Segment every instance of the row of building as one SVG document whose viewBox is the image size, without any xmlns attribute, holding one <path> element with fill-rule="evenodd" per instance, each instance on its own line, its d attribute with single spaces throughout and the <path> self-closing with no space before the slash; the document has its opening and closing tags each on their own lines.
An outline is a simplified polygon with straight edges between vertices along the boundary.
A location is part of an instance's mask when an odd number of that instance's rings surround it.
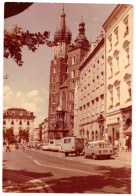
<svg viewBox="0 0 136 196">
<path fill-rule="evenodd" d="M 132 54 L 133 48 L 133 5 L 122 4 L 116 6 L 116 7 L 103 25 L 104 33 L 102 31 L 95 42 L 90 43 L 85 35 L 85 24 L 82 19 L 79 25 L 79 33 L 76 38 L 74 44 L 71 44 L 71 33 L 65 22 L 65 14 L 64 9 L 62 9 L 61 18 L 61 23 L 60 28 L 57 28 L 53 38 L 57 45 L 54 48 L 54 58 L 51 62 L 50 73 L 49 112 L 48 119 L 48 139 L 60 138 L 69 135 L 73 135 L 87 138 L 89 140 L 93 141 L 102 139 L 106 139 L 113 144 L 115 140 L 119 140 L 122 146 L 126 136 L 128 133 L 131 140 L 132 109 L 132 64 L 133 58 Z"/>
<path fill-rule="evenodd" d="M 91 141 L 100 140 L 104 139 L 112 143 L 116 140 L 119 140 L 123 147 L 126 134 L 131 141 L 132 108 L 132 64 L 133 58 L 132 54 L 133 46 L 133 5 L 121 4 L 116 6 L 116 7 L 103 25 L 104 32 L 101 32 L 96 41 L 89 43 L 89 42 L 85 34 L 85 23 L 82 19 L 79 25 L 79 32 L 73 44 L 71 41 L 72 34 L 70 30 L 66 25 L 65 19 L 66 15 L 62 8 L 60 28 L 57 27 L 54 36 L 54 40 L 55 44 L 54 49 L 54 57 L 51 62 L 50 71 L 49 102 L 48 118 L 47 118 L 40 124 L 38 128 L 34 129 L 33 122 L 35 117 L 24 110 L 23 114 L 30 118 L 24 120 L 23 126 L 29 131 L 31 140 L 37 139 L 46 142 L 52 139 L 58 139 L 67 136 L 77 136 L 84 137 Z M 22 121 L 14 121 L 15 116 L 13 114 L 11 119 L 15 124 Z"/>
</svg>

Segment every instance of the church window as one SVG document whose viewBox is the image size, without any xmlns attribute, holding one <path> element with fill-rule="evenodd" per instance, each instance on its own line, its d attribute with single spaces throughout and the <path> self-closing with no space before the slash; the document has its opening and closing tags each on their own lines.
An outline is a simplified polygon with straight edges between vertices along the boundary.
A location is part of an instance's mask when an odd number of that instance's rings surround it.
<svg viewBox="0 0 136 196">
<path fill-rule="evenodd" d="M 76 63 L 76 57 L 74 55 L 72 58 L 72 65 Z"/>
</svg>

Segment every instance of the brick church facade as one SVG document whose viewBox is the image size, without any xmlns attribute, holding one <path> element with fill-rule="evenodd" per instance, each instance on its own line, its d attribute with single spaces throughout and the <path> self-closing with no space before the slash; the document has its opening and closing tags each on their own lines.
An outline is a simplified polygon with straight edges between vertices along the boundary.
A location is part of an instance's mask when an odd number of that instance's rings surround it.
<svg viewBox="0 0 136 196">
<path fill-rule="evenodd" d="M 65 20 L 66 15 L 63 8 L 62 10 L 60 28 L 57 27 L 54 36 L 54 40 L 55 44 L 54 49 L 54 58 L 51 62 L 50 71 L 50 77 L 49 96 L 49 100 L 48 123 L 48 139 L 55 139 L 64 137 L 70 135 L 70 136 L 74 135 L 73 131 L 74 127 L 74 93 L 76 85 L 79 83 L 79 78 L 80 74 L 79 69 L 82 60 L 85 56 L 89 50 L 90 46 L 89 42 L 85 35 L 85 24 L 82 19 L 79 25 L 79 32 L 75 40 L 75 44 L 71 44 L 71 40 L 72 34 L 69 29 L 66 25 Z"/>
</svg>

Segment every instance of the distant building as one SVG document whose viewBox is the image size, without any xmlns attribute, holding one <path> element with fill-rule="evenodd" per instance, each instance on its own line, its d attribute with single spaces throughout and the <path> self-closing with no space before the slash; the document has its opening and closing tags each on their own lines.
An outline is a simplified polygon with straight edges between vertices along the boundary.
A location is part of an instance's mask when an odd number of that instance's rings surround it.
<svg viewBox="0 0 136 196">
<path fill-rule="evenodd" d="M 33 141 L 40 141 L 40 131 L 39 127 L 35 128 L 34 128 Z"/>
<path fill-rule="evenodd" d="M 133 56 L 132 52 L 133 44 L 133 6 L 125 4 L 119 4 L 114 10 L 108 18 L 103 25 L 105 32 L 105 52 L 106 58 L 105 56 L 106 62 L 106 89 L 105 87 L 106 95 L 106 126 L 108 138 L 112 144 L 115 140 L 119 139 L 123 146 L 124 144 L 124 139 L 126 130 L 131 126 L 132 120 L 132 66 Z M 129 133 L 129 134 L 131 138 L 131 133 Z"/>
<path fill-rule="evenodd" d="M 104 35 L 101 31 L 101 33 L 100 37 L 95 41 L 97 42 L 93 42 L 92 41 L 90 50 L 87 55 L 81 63 L 81 65 L 79 69 L 80 73 L 80 79 L 79 83 L 76 88 L 75 93 L 75 99 L 74 104 L 75 102 L 74 121 L 74 135 L 87 138 L 89 142 L 90 141 L 93 141 L 102 140 L 104 136 L 105 116 L 104 112 L 105 106 L 104 102 L 105 92 L 105 83 L 104 79 L 105 75 L 105 66 L 104 39 Z"/>
<path fill-rule="evenodd" d="M 14 135 L 17 137 L 19 136 L 19 131 L 22 130 L 26 130 L 29 134 L 29 140 L 32 140 L 33 136 L 34 128 L 34 121 L 35 117 L 33 113 L 33 112 L 28 111 L 24 109 L 18 108 L 8 108 L 10 109 L 4 110 L 3 115 L 3 130 L 5 133 L 7 129 L 12 128 L 13 130 Z"/>
<path fill-rule="evenodd" d="M 41 124 L 39 124 L 40 140 L 41 141 L 47 143 L 48 141 L 48 118 L 47 118 L 45 119 L 44 120 Z"/>
</svg>

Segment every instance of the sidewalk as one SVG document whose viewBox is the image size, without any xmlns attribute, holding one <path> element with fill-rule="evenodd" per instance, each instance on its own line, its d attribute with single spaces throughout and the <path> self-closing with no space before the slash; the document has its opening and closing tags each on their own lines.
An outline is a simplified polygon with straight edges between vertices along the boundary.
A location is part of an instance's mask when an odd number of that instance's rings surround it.
<svg viewBox="0 0 136 196">
<path fill-rule="evenodd" d="M 131 151 L 127 152 L 125 151 L 120 152 L 118 153 L 118 157 L 115 157 L 119 160 L 123 160 L 126 161 L 131 162 L 131 154 L 132 152 Z"/>
</svg>

